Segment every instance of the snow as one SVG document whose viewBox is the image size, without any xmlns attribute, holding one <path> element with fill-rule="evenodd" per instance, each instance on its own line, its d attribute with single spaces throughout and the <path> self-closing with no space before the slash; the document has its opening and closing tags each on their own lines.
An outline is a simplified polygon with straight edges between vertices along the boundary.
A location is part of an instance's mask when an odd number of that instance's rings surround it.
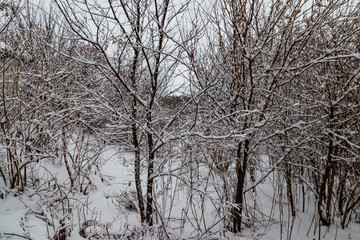
<svg viewBox="0 0 360 240">
<path fill-rule="evenodd" d="M 258 216 L 259 222 L 237 234 L 225 231 L 217 214 L 217 206 L 232 206 L 227 201 L 220 204 L 214 186 L 208 184 L 210 178 L 209 171 L 205 165 L 199 166 L 199 178 L 205 180 L 194 182 L 179 178 L 181 170 L 176 162 L 172 162 L 164 167 L 164 171 L 157 176 L 156 189 L 157 208 L 163 218 L 160 222 L 166 225 L 167 234 L 176 239 L 188 239 L 192 238 L 203 239 L 255 239 L 270 240 L 287 239 L 291 221 L 288 212 L 285 189 L 282 194 L 278 194 L 282 183 L 276 183 L 276 173 L 271 174 L 265 179 L 257 182 L 256 191 L 250 194 L 249 205 L 254 205 L 261 213 L 262 217 L 254 209 L 254 214 Z M 157 239 L 149 233 L 138 234 L 144 230 L 140 223 L 139 215 L 136 210 L 129 208 L 131 201 L 136 206 L 135 188 L 132 165 L 133 155 L 114 145 L 109 145 L 104 149 L 101 172 L 93 176 L 94 186 L 87 195 L 76 193 L 68 194 L 72 208 L 71 219 L 66 220 L 68 225 L 72 226 L 71 236 L 67 238 L 71 240 L 84 239 L 80 234 L 81 230 L 89 236 L 102 236 L 114 239 L 127 236 L 131 239 Z M 46 239 L 51 236 L 59 225 L 52 226 L 44 220 L 57 222 L 61 217 L 61 212 L 52 212 L 49 208 L 49 204 L 52 197 L 49 192 L 37 193 L 33 190 L 29 189 L 22 193 L 12 190 L 2 188 L 6 195 L 4 199 L 0 198 L 0 239 Z M 344 230 L 339 227 L 339 223 L 326 227 L 322 226 L 319 237 L 319 229 L 314 212 L 314 205 L 306 203 L 305 213 L 298 210 L 293 226 L 292 235 L 288 238 L 295 240 L 312 239 L 360 239 L 360 224 L 352 223 Z M 59 185 L 67 185 L 69 181 L 65 167 L 49 161 L 43 161 L 42 167 L 38 169 L 43 183 L 54 177 Z M 262 169 L 268 169 L 269 158 L 264 155 Z M 151 228 L 155 231 L 162 231 L 164 227 L 160 224 Z M 20 235 L 16 236 L 5 235 L 10 233 Z M 193 185 L 192 190 L 186 186 Z"/>
<path fill-rule="evenodd" d="M 4 199 L 0 199 L 0 232 L 3 233 L 20 233 L 24 232 L 20 225 L 21 219 L 23 219 L 26 213 L 26 208 L 19 200 L 19 199 L 13 196 L 9 195 Z"/>
</svg>

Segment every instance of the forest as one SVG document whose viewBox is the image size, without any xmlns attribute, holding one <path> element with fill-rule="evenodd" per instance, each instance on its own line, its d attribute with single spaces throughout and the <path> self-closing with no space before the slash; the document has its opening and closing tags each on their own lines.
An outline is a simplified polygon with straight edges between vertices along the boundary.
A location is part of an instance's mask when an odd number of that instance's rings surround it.
<svg viewBox="0 0 360 240">
<path fill-rule="evenodd" d="M 360 2 L 355 0 L 41 0 L 0 0 L 0 239 L 210 239 L 302 239 L 359 239 L 360 233 Z"/>
</svg>

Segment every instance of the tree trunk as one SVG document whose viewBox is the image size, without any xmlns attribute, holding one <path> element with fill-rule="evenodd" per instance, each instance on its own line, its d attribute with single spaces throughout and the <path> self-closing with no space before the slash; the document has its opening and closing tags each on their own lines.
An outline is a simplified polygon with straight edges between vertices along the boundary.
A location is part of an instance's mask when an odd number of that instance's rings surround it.
<svg viewBox="0 0 360 240">
<path fill-rule="evenodd" d="M 286 164 L 286 176 L 287 192 L 288 202 L 289 200 L 291 210 L 291 214 L 293 217 L 296 216 L 296 211 L 294 201 L 293 191 L 292 189 L 291 172 L 291 166 L 290 164 Z"/>
<path fill-rule="evenodd" d="M 150 227 L 151 226 L 153 225 L 153 186 L 154 178 L 153 174 L 154 170 L 154 164 L 155 154 L 153 150 L 153 136 L 151 132 L 150 133 L 150 129 L 152 129 L 152 121 L 151 110 L 148 110 L 147 117 L 147 124 L 148 130 L 147 134 L 148 154 L 148 172 L 147 181 L 146 208 L 146 221 Z"/>
<path fill-rule="evenodd" d="M 233 232 L 241 232 L 242 215 L 243 209 L 244 199 L 243 199 L 246 174 L 248 159 L 249 139 L 245 140 L 244 145 L 243 155 L 241 154 L 242 152 L 242 144 L 243 143 L 239 142 L 237 152 L 237 162 L 236 167 L 237 179 L 237 183 L 235 197 L 235 202 L 234 202 L 236 205 L 233 210 Z"/>
<path fill-rule="evenodd" d="M 322 203 L 326 200 L 326 197 L 331 199 L 332 189 L 329 189 L 333 187 L 331 183 L 328 187 L 328 194 L 327 196 L 325 192 L 326 190 L 326 186 L 330 176 L 331 169 L 333 169 L 333 166 L 332 157 L 334 149 L 333 142 L 333 134 L 330 132 L 328 137 L 329 139 L 328 151 L 327 156 L 327 160 L 325 168 L 325 171 L 322 180 L 319 191 L 318 204 L 318 211 L 321 223 L 326 226 L 330 226 L 331 222 L 330 219 L 330 215 L 327 211 L 325 216 L 324 216 L 322 207 Z M 333 131 L 333 124 L 332 122 L 334 118 L 334 107 L 332 106 L 330 107 L 329 120 L 330 124 L 329 128 Z M 327 205 L 330 204 L 329 199 L 327 201 Z M 326 211 L 330 210 L 326 208 Z"/>
</svg>

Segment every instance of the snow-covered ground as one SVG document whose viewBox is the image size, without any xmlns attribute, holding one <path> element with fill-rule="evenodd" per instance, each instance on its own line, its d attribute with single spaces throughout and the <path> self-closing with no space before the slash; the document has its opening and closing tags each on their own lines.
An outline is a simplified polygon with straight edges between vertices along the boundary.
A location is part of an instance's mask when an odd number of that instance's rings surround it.
<svg viewBox="0 0 360 240">
<path fill-rule="evenodd" d="M 47 239 L 62 227 L 71 229 L 71 235 L 66 239 L 85 239 L 81 236 L 94 237 L 91 239 L 157 239 L 156 234 L 146 234 L 141 227 L 139 216 L 136 210 L 135 189 L 132 165 L 132 154 L 125 152 L 114 146 L 109 146 L 104 150 L 101 171 L 95 171 L 91 178 L 92 184 L 88 194 L 75 193 L 67 188 L 69 181 L 65 167 L 57 165 L 50 161 L 44 161 L 41 166 L 36 169 L 39 179 L 37 186 L 29 187 L 23 194 L 14 190 L 4 189 L 2 181 L 0 186 L 2 190 L 0 201 L 0 239 Z M 274 191 L 275 186 L 269 181 L 260 184 L 254 194 L 257 203 L 252 202 L 254 215 L 259 217 L 258 221 L 249 228 L 245 226 L 241 234 L 235 235 L 224 230 L 216 214 L 216 205 L 211 202 L 217 197 L 212 186 L 199 185 L 197 189 L 204 189 L 213 199 L 202 199 L 200 193 L 189 193 L 185 185 L 179 182 L 175 178 L 165 177 L 157 182 L 157 211 L 164 211 L 157 216 L 164 216 L 160 224 L 153 227 L 153 231 L 164 230 L 171 239 L 260 239 L 267 240 L 290 239 L 296 240 L 311 239 L 360 239 L 360 224 L 352 223 L 344 230 L 334 224 L 329 227 L 321 227 L 320 235 L 316 217 L 314 218 L 314 209 L 312 205 L 307 206 L 305 212 L 298 211 L 294 222 L 291 237 L 288 230 L 291 225 L 291 218 L 288 218 L 288 208 L 285 202 L 286 196 L 279 196 L 278 191 Z M 56 194 L 50 189 L 61 189 Z M 200 234 L 196 229 L 202 229 Z"/>
</svg>

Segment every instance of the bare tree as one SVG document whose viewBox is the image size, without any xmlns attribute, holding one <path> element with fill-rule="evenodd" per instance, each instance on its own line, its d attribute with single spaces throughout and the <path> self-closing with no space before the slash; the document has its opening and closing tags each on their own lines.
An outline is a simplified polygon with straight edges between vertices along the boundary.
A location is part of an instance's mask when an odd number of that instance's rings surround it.
<svg viewBox="0 0 360 240">
<path fill-rule="evenodd" d="M 299 148 L 306 140 L 297 135 L 290 139 L 285 137 L 289 131 L 303 128 L 302 122 L 287 117 L 290 110 L 298 111 L 298 99 L 292 97 L 289 89 L 293 87 L 297 91 L 294 85 L 303 75 L 305 71 L 322 62 L 328 62 L 333 60 L 332 56 L 341 54 L 336 51 L 315 52 L 308 50 L 314 47 L 313 43 L 320 32 L 327 28 L 328 21 L 336 22 L 338 18 L 335 12 L 347 5 L 348 1 L 337 1 L 323 5 L 315 2 L 311 7 L 306 1 L 266 1 L 214 1 L 213 6 L 213 11 L 208 13 L 208 17 L 212 24 L 209 33 L 208 50 L 204 53 L 199 52 L 197 58 L 193 62 L 197 67 L 197 80 L 194 85 L 198 89 L 214 84 L 203 105 L 205 119 L 201 125 L 209 139 L 229 139 L 228 143 L 233 145 L 234 171 L 236 175 L 234 191 L 234 207 L 232 211 L 232 231 L 237 232 L 241 231 L 245 206 L 245 194 L 268 176 L 269 171 L 257 180 L 256 171 L 259 167 L 259 160 L 264 149 L 275 137 L 279 137 L 283 150 L 278 152 L 271 161 L 274 165 L 270 172 L 289 161 L 291 152 Z M 292 194 L 290 164 L 284 167 L 286 173 L 289 201 L 292 208 L 292 214 L 295 215 Z M 246 185 L 248 172 L 250 176 L 251 186 Z M 347 38 L 352 34 L 349 30 L 343 37 Z M 286 118 L 291 119 L 284 125 Z M 309 52 L 313 53 L 310 57 Z"/>
<path fill-rule="evenodd" d="M 134 152 L 134 175 L 140 218 L 143 224 L 153 225 L 154 209 L 154 180 L 161 170 L 159 163 L 156 159 L 156 154 L 161 147 L 174 138 L 169 130 L 174 123 L 179 121 L 179 117 L 186 108 L 186 101 L 169 119 L 163 119 L 161 99 L 166 98 L 171 92 L 170 84 L 174 79 L 184 51 L 183 43 L 188 39 L 181 40 L 178 30 L 180 18 L 189 3 L 176 4 L 168 0 L 163 1 L 125 1 L 101 3 L 94 1 L 55 1 L 71 30 L 78 39 L 91 45 L 99 55 L 99 59 L 86 59 L 80 53 L 77 60 L 97 67 L 102 74 L 103 88 L 94 93 L 93 89 L 88 88 L 100 108 L 110 113 L 112 119 L 109 123 L 113 131 L 119 133 L 130 130 L 132 151 Z M 144 194 L 141 175 L 146 165 L 146 193 Z"/>
</svg>

